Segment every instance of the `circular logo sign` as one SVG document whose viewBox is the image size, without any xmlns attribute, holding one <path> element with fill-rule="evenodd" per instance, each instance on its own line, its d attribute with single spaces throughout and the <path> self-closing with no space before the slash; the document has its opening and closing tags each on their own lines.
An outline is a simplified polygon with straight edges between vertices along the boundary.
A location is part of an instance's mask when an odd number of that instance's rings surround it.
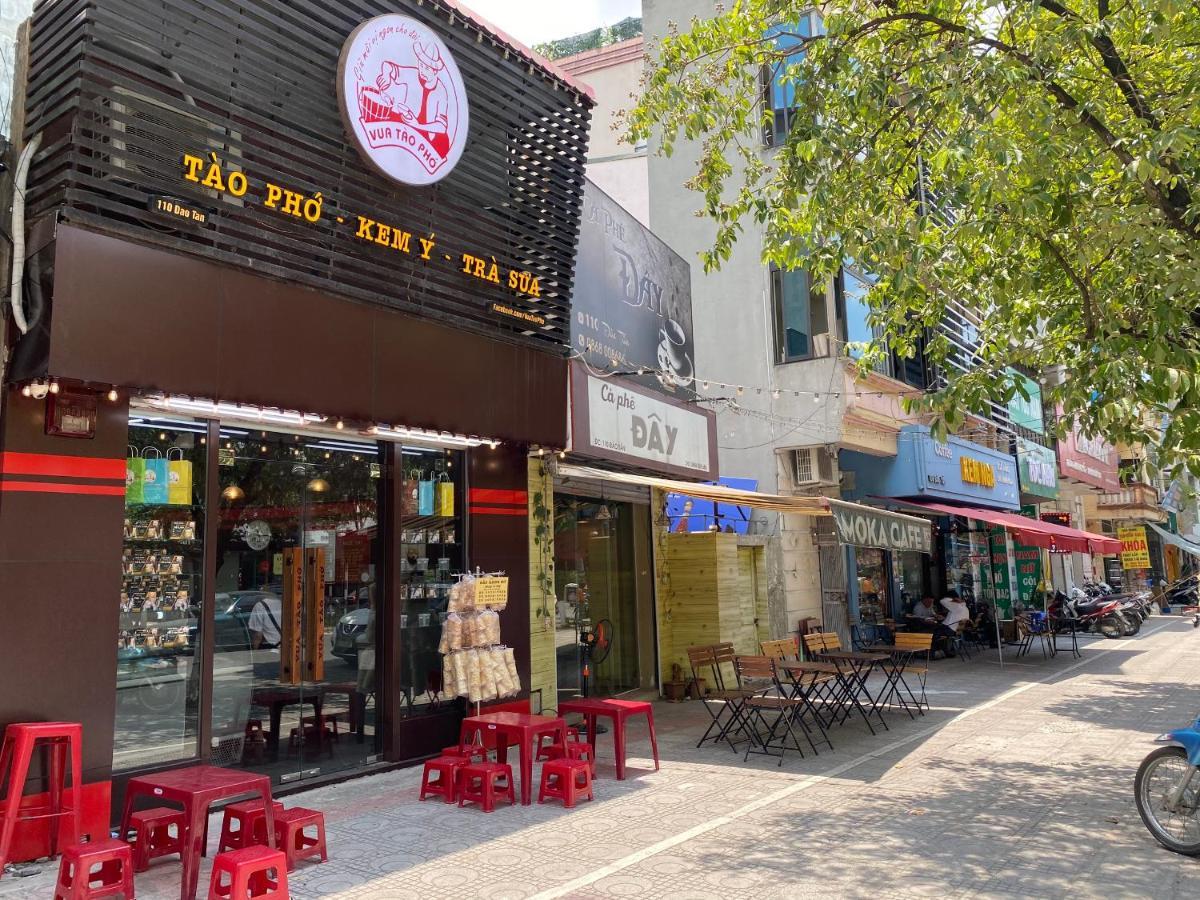
<svg viewBox="0 0 1200 900">
<path fill-rule="evenodd" d="M 404 15 L 384 15 L 363 23 L 350 35 L 341 53 L 338 77 L 339 107 L 347 130 L 364 159 L 383 175 L 406 184 L 429 185 L 445 177 L 459 161 L 466 142 L 469 120 L 466 92 L 459 69 L 443 41 L 426 26 Z"/>
</svg>

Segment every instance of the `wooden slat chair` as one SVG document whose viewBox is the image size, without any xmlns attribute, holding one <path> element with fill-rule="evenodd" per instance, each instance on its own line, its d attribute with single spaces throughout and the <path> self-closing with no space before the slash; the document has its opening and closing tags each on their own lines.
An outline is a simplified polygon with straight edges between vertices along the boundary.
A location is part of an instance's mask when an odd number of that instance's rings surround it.
<svg viewBox="0 0 1200 900">
<path fill-rule="evenodd" d="M 917 709 L 922 715 L 929 707 L 926 691 L 926 687 L 931 658 L 934 635 L 930 633 L 907 633 L 897 632 L 892 652 L 898 663 L 896 680 L 890 688 L 887 701 L 890 707 L 893 694 L 908 711 L 909 706 L 900 691 L 903 686 L 915 704 Z M 908 682 L 908 676 L 916 678 L 922 693 L 917 697 Z"/>
<path fill-rule="evenodd" d="M 827 652 L 838 651 L 842 649 L 839 635 L 835 632 L 815 632 L 804 635 L 803 639 L 806 653 L 812 659 L 822 659 Z"/>
<path fill-rule="evenodd" d="M 693 677 L 698 680 L 703 677 L 702 672 L 707 666 L 715 688 L 702 697 L 702 704 L 713 720 L 696 746 L 700 747 L 707 741 L 719 742 L 723 740 L 729 743 L 731 748 L 737 750 L 729 735 L 730 731 L 736 728 L 740 730 L 743 723 L 742 707 L 748 695 L 740 689 L 729 690 L 725 688 L 713 645 L 688 648 L 687 653 Z"/>
<path fill-rule="evenodd" d="M 791 659 L 797 657 L 797 643 L 793 638 L 762 641 L 760 644 L 762 655 L 777 660 Z"/>
<path fill-rule="evenodd" d="M 805 756 L 800 740 L 802 734 L 814 754 L 818 753 L 811 729 L 804 720 L 804 712 L 811 707 L 805 696 L 794 696 L 782 682 L 774 659 L 764 656 L 739 656 L 734 660 L 739 679 L 744 686 L 755 684 L 769 685 L 769 692 L 758 694 L 746 699 L 745 710 L 751 742 L 744 756 L 744 761 L 753 753 L 774 756 L 778 750 L 780 767 L 787 750 L 795 750 L 801 757 Z M 832 747 L 824 730 L 818 722 L 822 742 Z"/>
</svg>

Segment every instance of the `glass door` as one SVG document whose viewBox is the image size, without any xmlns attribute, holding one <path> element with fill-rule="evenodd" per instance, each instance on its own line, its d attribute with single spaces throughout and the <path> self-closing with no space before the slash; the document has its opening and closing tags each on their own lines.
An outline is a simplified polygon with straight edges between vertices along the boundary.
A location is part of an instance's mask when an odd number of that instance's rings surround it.
<svg viewBox="0 0 1200 900">
<path fill-rule="evenodd" d="M 267 771 L 281 783 L 363 765 L 377 754 L 375 708 L 375 630 L 379 477 L 378 446 L 371 444 L 257 431 L 223 438 L 218 457 L 220 500 L 216 560 L 212 729 L 213 763 Z"/>
</svg>

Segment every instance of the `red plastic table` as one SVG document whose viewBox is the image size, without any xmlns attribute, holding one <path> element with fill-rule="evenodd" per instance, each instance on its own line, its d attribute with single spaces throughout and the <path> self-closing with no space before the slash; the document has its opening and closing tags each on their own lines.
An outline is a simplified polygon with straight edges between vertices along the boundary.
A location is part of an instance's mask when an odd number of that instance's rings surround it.
<svg viewBox="0 0 1200 900">
<path fill-rule="evenodd" d="M 269 776 L 211 766 L 201 765 L 132 778 L 128 782 L 120 833 L 122 840 L 128 834 L 135 801 L 140 798 L 150 798 L 182 805 L 188 824 L 186 851 L 183 855 L 183 870 L 180 900 L 194 900 L 198 887 L 200 858 L 205 849 L 209 808 L 212 803 L 251 794 L 260 794 L 265 804 L 266 830 L 269 845 L 274 848 L 274 816 L 271 801 L 271 784 Z"/>
<path fill-rule="evenodd" d="M 660 768 L 654 724 L 652 703 L 643 701 L 631 701 L 615 699 L 578 698 L 559 703 L 559 712 L 564 715 L 568 713 L 577 713 L 584 716 L 587 724 L 588 739 L 594 753 L 596 744 L 596 719 L 600 716 L 612 718 L 613 724 L 617 780 L 625 780 L 625 744 L 626 721 L 630 716 L 645 715 L 648 722 L 650 740 L 656 771 Z"/>
<path fill-rule="evenodd" d="M 491 731 L 497 732 L 502 739 L 497 741 L 497 760 L 502 763 L 506 762 L 509 742 L 519 744 L 520 762 L 521 801 L 523 805 L 531 805 L 531 797 L 534 744 L 542 734 L 555 733 L 557 742 L 565 745 L 567 738 L 565 719 L 557 717 L 506 712 L 497 712 L 468 717 L 463 720 L 460 735 L 460 743 L 471 743 L 475 734 Z"/>
</svg>

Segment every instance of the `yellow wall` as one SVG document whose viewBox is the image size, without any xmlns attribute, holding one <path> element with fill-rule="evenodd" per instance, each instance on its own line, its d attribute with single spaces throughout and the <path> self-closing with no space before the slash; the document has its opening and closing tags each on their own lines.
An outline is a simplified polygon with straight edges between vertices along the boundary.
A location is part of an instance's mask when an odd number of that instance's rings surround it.
<svg viewBox="0 0 1200 900">
<path fill-rule="evenodd" d="M 541 690 L 543 708 L 549 709 L 557 707 L 557 671 L 553 616 L 555 604 L 554 587 L 553 533 L 554 521 L 553 479 L 546 470 L 543 460 L 531 457 L 528 464 L 530 567 L 530 645 L 531 673 L 528 687 L 531 693 Z M 538 530 L 539 523 L 547 528 L 543 539 L 539 539 Z M 551 617 L 548 621 L 542 615 L 548 611 Z M 548 511 L 543 515 L 539 513 L 539 508 Z"/>
</svg>

